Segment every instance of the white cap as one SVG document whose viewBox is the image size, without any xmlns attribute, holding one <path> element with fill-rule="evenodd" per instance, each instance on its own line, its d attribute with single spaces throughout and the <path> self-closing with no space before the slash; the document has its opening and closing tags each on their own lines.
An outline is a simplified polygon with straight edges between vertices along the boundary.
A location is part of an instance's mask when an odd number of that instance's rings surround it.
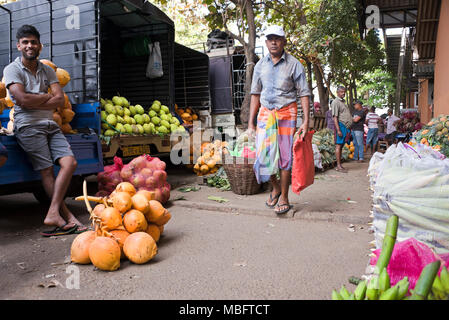
<svg viewBox="0 0 449 320">
<path fill-rule="evenodd" d="M 264 33 L 265 37 L 267 38 L 268 35 L 275 35 L 283 37 L 285 37 L 285 33 L 282 27 L 277 25 L 272 25 L 267 28 Z"/>
</svg>

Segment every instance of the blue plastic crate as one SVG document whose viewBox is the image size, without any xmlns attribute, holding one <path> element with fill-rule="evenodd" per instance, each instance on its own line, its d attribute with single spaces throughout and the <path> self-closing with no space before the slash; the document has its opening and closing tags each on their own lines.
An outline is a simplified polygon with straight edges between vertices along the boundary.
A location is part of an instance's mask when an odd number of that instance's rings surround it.
<svg viewBox="0 0 449 320">
<path fill-rule="evenodd" d="M 75 117 L 70 124 L 73 129 L 78 129 L 89 128 L 94 130 L 98 135 L 101 131 L 101 122 L 100 105 L 99 101 L 94 103 L 80 104 L 76 104 L 72 105 L 72 109 L 75 113 Z"/>
<path fill-rule="evenodd" d="M 0 113 L 0 120 L 2 127 L 6 128 L 9 121 L 9 117 L 10 109 L 5 109 L 1 115 Z"/>
</svg>

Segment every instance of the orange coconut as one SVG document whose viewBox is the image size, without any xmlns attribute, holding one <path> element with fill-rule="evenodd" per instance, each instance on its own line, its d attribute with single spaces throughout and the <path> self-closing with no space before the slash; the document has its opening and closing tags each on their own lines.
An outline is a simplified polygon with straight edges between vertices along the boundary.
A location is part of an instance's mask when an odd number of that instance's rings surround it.
<svg viewBox="0 0 449 320">
<path fill-rule="evenodd" d="M 123 216 L 123 224 L 125 228 L 129 233 L 142 232 L 146 231 L 148 224 L 144 214 L 137 210 L 133 209 L 129 211 Z"/>
<path fill-rule="evenodd" d="M 138 264 L 143 264 L 147 262 L 153 258 L 157 253 L 157 246 L 155 241 L 148 233 L 144 232 L 136 232 L 127 237 L 124 244 L 123 249 L 126 256 L 131 262 Z"/>
<path fill-rule="evenodd" d="M 78 264 L 87 264 L 91 263 L 89 256 L 89 249 L 90 245 L 94 240 L 96 236 L 96 231 L 85 231 L 77 236 L 73 241 L 71 247 L 71 261 Z"/>
<path fill-rule="evenodd" d="M 140 193 L 141 194 L 137 193 L 131 198 L 132 204 L 132 208 L 133 208 L 145 214 L 149 211 L 150 207 L 149 206 L 149 201 L 147 197 L 144 194 Z"/>
<path fill-rule="evenodd" d="M 112 271 L 117 270 L 120 266 L 120 257 L 121 253 L 119 244 L 111 238 L 105 237 L 99 236 L 101 237 L 96 237 L 90 245 L 89 250 L 89 255 L 90 259 L 94 266 L 101 270 L 108 271 Z"/>
<path fill-rule="evenodd" d="M 132 205 L 131 197 L 129 193 L 125 192 L 116 192 L 112 198 L 113 206 L 115 208 L 122 214 L 126 212 L 131 209 Z"/>
<path fill-rule="evenodd" d="M 116 208 L 112 207 L 108 207 L 106 208 L 100 212 L 99 217 L 101 220 L 103 229 L 107 231 L 113 230 L 118 228 L 122 223 L 122 217 L 120 213 Z"/>
<path fill-rule="evenodd" d="M 163 216 L 166 210 L 159 201 L 155 200 L 150 200 L 149 203 L 150 210 L 146 213 L 146 217 L 149 222 L 155 222 Z"/>
<path fill-rule="evenodd" d="M 148 223 L 148 228 L 146 229 L 146 233 L 147 233 L 151 236 L 152 236 L 155 241 L 158 242 L 160 238 L 161 232 L 158 226 L 154 224 L 150 223 L 149 225 Z"/>
<path fill-rule="evenodd" d="M 130 233 L 125 230 L 116 229 L 109 232 L 112 234 L 112 238 L 115 240 L 116 240 L 120 247 L 121 251 L 121 259 L 123 259 L 127 256 L 124 255 L 123 248 L 124 243 L 126 239 L 130 234 Z"/>
<path fill-rule="evenodd" d="M 115 190 L 118 192 L 126 192 L 130 194 L 132 197 L 135 193 L 136 195 L 136 190 L 134 186 L 131 183 L 127 182 L 122 182 L 117 185 Z"/>
</svg>

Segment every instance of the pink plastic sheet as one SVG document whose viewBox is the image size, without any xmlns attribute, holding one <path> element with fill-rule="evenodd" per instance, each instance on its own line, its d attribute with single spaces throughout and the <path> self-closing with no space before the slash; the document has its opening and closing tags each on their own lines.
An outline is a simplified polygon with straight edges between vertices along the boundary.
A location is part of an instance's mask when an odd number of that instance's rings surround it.
<svg viewBox="0 0 449 320">
<path fill-rule="evenodd" d="M 396 243 L 388 266 L 387 271 L 390 277 L 391 285 L 394 285 L 407 275 L 410 284 L 408 289 L 412 289 L 414 288 L 423 268 L 430 263 L 439 260 L 447 267 L 449 264 L 449 254 L 439 255 L 435 254 L 427 245 L 413 238 L 410 238 L 404 241 Z M 371 258 L 370 262 L 371 266 L 376 264 L 381 251 L 381 249 L 378 249 L 373 252 L 376 256 Z"/>
</svg>

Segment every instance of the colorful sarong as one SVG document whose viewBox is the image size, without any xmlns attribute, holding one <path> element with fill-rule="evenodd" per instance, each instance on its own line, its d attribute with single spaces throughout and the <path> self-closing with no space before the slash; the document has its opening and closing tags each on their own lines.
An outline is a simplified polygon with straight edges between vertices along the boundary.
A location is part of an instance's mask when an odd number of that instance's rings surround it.
<svg viewBox="0 0 449 320">
<path fill-rule="evenodd" d="M 260 108 L 257 120 L 256 141 L 256 159 L 254 165 L 254 169 L 258 183 L 263 183 L 269 181 L 271 176 L 277 174 L 280 170 L 290 170 L 292 166 L 293 156 L 293 137 L 295 132 L 297 120 L 297 103 L 295 102 L 278 110 L 271 110 L 263 106 Z"/>
</svg>

